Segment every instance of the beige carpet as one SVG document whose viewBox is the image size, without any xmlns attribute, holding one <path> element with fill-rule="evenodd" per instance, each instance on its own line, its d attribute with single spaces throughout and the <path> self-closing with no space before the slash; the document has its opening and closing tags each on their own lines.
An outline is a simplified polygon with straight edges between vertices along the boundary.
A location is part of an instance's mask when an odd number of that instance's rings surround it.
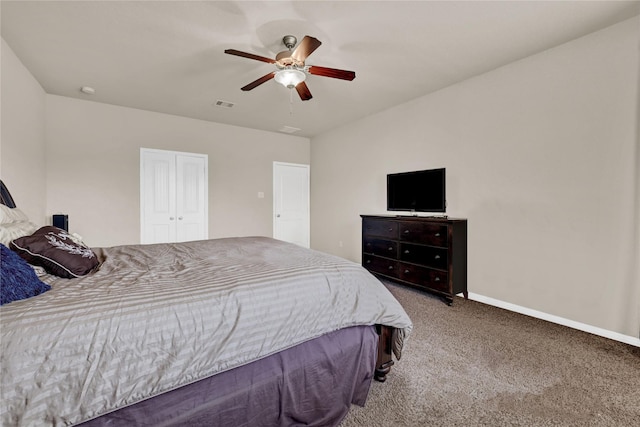
<svg viewBox="0 0 640 427">
<path fill-rule="evenodd" d="M 414 321 L 414 331 L 406 346 L 402 360 L 396 363 L 385 383 L 374 382 L 365 408 L 353 406 L 341 427 L 412 426 L 640 426 L 640 348 L 621 343 L 472 301 L 456 298 L 451 308 L 436 297 L 401 286 L 386 284 Z"/>
</svg>

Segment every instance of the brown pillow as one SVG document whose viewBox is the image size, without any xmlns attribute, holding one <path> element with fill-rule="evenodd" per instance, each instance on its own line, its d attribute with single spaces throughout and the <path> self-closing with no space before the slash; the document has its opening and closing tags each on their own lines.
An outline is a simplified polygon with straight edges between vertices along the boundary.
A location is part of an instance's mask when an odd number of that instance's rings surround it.
<svg viewBox="0 0 640 427">
<path fill-rule="evenodd" d="M 73 240 L 67 232 L 54 226 L 43 226 L 31 235 L 12 240 L 9 247 L 15 251 L 30 264 L 42 266 L 47 272 L 65 278 L 76 278 L 87 274 L 96 268 L 99 264 L 98 258 L 92 250 L 86 246 Z"/>
</svg>

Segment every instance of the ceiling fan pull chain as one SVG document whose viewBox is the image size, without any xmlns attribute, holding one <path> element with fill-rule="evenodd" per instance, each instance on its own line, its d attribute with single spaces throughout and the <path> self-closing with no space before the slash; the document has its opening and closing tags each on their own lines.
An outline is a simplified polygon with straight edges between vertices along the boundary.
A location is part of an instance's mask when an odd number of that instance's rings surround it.
<svg viewBox="0 0 640 427">
<path fill-rule="evenodd" d="M 293 115 L 293 89 L 289 89 L 290 93 L 290 115 Z"/>
</svg>

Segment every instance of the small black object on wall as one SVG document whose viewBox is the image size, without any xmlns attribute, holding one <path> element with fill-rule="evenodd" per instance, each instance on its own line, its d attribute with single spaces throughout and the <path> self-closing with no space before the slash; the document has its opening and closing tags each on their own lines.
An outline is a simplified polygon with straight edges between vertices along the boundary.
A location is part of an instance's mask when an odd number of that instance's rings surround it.
<svg viewBox="0 0 640 427">
<path fill-rule="evenodd" d="M 66 214 L 54 214 L 53 217 L 53 226 L 60 228 L 68 232 L 68 215 Z"/>
</svg>

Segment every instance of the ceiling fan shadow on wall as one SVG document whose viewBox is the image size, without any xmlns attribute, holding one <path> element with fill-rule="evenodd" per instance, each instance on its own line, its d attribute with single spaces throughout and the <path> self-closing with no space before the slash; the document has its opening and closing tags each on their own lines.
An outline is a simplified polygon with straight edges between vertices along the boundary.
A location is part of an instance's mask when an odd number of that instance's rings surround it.
<svg viewBox="0 0 640 427">
<path fill-rule="evenodd" d="M 294 50 L 297 42 L 296 36 L 287 35 L 283 37 L 283 42 L 289 50 L 278 53 L 275 59 L 265 57 L 228 48 L 224 53 L 274 64 L 277 69 L 240 88 L 244 91 L 248 91 L 272 79 L 290 89 L 295 88 L 300 97 L 303 101 L 310 100 L 312 96 L 305 81 L 308 74 L 340 79 L 351 81 L 355 78 L 355 72 L 325 67 L 306 65 L 304 60 L 322 44 L 318 39 L 306 35 Z"/>
</svg>

